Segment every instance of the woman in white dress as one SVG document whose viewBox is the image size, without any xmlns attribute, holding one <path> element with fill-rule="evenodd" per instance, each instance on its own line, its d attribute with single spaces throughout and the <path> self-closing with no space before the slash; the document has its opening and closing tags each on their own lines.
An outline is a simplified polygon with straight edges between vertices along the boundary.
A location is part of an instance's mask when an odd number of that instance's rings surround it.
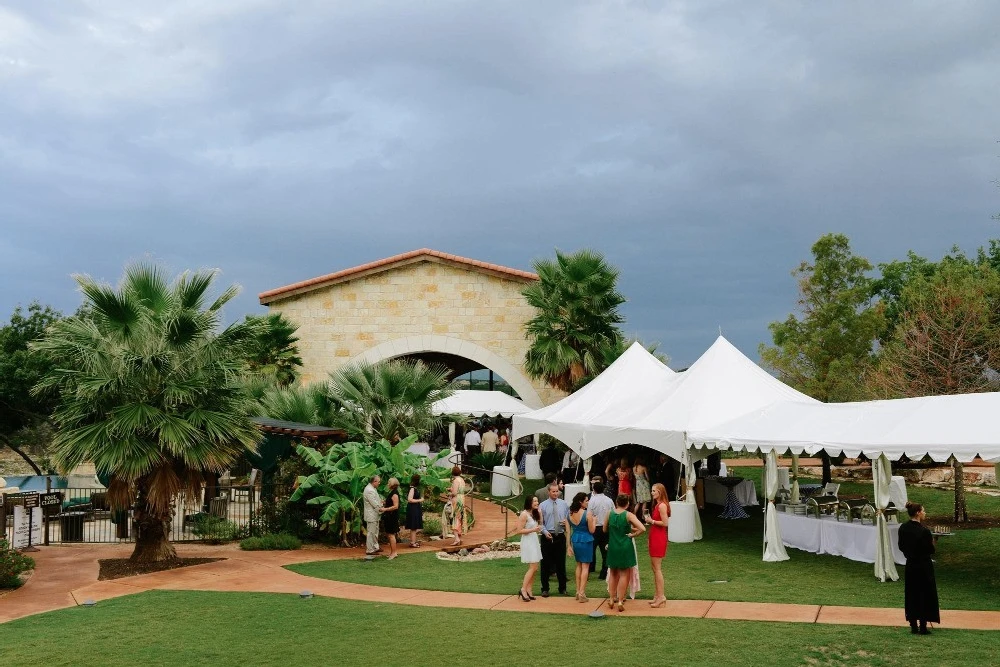
<svg viewBox="0 0 1000 667">
<path fill-rule="evenodd" d="M 517 532 L 521 537 L 520 545 L 522 563 L 528 564 L 528 568 L 522 582 L 522 586 L 519 592 L 520 599 L 526 602 L 536 599 L 531 594 L 534 579 L 542 557 L 540 545 L 539 534 L 542 530 L 540 513 L 538 509 L 539 501 L 536 496 L 530 495 L 525 500 L 524 510 L 519 516 Z"/>
</svg>

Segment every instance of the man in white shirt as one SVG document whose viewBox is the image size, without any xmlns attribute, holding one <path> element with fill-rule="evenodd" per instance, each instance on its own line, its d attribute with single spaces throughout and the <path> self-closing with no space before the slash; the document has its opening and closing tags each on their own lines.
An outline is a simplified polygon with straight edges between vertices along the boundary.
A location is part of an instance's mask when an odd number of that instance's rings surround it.
<svg viewBox="0 0 1000 667">
<path fill-rule="evenodd" d="M 470 458 L 480 453 L 481 443 L 482 441 L 480 433 L 476 427 L 471 427 L 469 431 L 466 434 L 464 440 L 464 447 L 466 455 Z"/>
<path fill-rule="evenodd" d="M 594 477 L 591 485 L 592 489 L 588 510 L 595 519 L 594 544 L 594 553 L 593 562 L 596 567 L 597 554 L 600 550 L 602 565 L 599 576 L 600 580 L 605 580 L 607 576 L 607 561 L 608 535 L 606 530 L 607 522 L 610 513 L 614 508 L 614 501 L 604 493 L 604 484 L 600 477 Z"/>
</svg>

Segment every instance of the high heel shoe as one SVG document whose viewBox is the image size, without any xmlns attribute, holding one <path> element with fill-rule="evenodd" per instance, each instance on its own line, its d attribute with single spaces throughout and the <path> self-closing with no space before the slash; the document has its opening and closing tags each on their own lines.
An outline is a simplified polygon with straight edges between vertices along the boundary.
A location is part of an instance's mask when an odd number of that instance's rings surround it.
<svg viewBox="0 0 1000 667">
<path fill-rule="evenodd" d="M 535 601 L 536 599 L 536 597 L 530 594 L 530 592 L 526 595 L 528 595 L 528 599 L 531 601 Z"/>
<path fill-rule="evenodd" d="M 519 598 L 523 601 L 528 602 L 529 602 L 531 598 L 522 590 L 519 590 L 518 593 Z"/>
<path fill-rule="evenodd" d="M 608 600 L 608 604 L 611 609 L 615 608 L 618 602 L 616 598 L 609 598 Z"/>
<path fill-rule="evenodd" d="M 666 598 L 664 598 L 650 602 L 650 608 L 661 608 L 665 606 Z"/>
<path fill-rule="evenodd" d="M 624 603 L 623 601 L 618 601 L 617 606 L 617 610 L 620 612 L 624 612 L 625 608 Z"/>
</svg>

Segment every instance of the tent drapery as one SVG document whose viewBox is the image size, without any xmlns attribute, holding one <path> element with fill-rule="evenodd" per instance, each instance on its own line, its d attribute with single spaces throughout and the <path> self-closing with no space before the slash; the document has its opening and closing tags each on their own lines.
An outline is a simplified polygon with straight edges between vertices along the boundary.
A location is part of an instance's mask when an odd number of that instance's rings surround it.
<svg viewBox="0 0 1000 667">
<path fill-rule="evenodd" d="M 777 514 L 774 501 L 778 490 L 777 457 L 776 453 L 772 450 L 766 453 L 766 471 L 764 483 L 765 489 L 765 524 L 763 548 L 763 561 L 768 562 L 777 562 L 789 559 L 781 538 L 780 529 L 777 518 Z"/>
<path fill-rule="evenodd" d="M 697 477 L 692 452 L 685 450 L 683 461 L 685 466 L 687 491 L 685 497 L 685 501 L 690 504 L 697 504 L 695 488 L 697 481 Z M 703 534 L 700 516 L 696 506 L 694 513 L 694 539 L 699 540 L 703 538 Z"/>
<path fill-rule="evenodd" d="M 877 530 L 875 564 L 875 575 L 882 583 L 889 579 L 895 582 L 900 578 L 896 570 L 890 542 L 888 525 L 884 512 L 889 503 L 889 495 L 891 479 L 891 463 L 883 453 L 872 462 L 874 493 L 876 508 L 876 526 Z"/>
<path fill-rule="evenodd" d="M 792 453 L 792 460 L 791 483 L 790 502 L 796 504 L 800 502 L 800 491 L 798 479 L 799 461 L 799 455 Z"/>
</svg>

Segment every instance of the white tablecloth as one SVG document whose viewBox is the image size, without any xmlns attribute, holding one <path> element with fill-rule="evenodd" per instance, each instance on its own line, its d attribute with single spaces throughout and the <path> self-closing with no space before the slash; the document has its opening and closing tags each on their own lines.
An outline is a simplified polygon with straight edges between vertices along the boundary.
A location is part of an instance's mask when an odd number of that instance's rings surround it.
<svg viewBox="0 0 1000 667">
<path fill-rule="evenodd" d="M 540 454 L 525 454 L 525 479 L 544 479 L 544 475 L 540 467 Z"/>
<path fill-rule="evenodd" d="M 816 553 L 842 556 L 859 562 L 874 563 L 876 550 L 876 527 L 866 523 L 838 521 L 833 516 L 825 516 L 818 519 L 812 516 L 799 516 L 779 511 L 777 516 L 783 542 L 785 546 Z M 894 559 L 897 564 L 905 564 L 905 558 L 898 548 L 898 539 L 899 523 L 888 523 L 889 535 Z"/>
<path fill-rule="evenodd" d="M 705 502 L 725 506 L 728 489 L 716 480 L 704 478 Z M 753 481 L 749 480 L 744 480 L 733 489 L 736 495 L 738 500 L 742 506 L 755 506 L 759 504 L 756 493 L 755 485 Z"/>
<path fill-rule="evenodd" d="M 407 452 L 421 455 L 425 456 L 429 456 L 430 452 L 430 447 L 428 443 L 415 442 L 408 448 Z"/>
<path fill-rule="evenodd" d="M 905 478 L 901 476 L 892 476 L 890 483 L 890 501 L 903 513 L 908 497 L 905 484 Z"/>
<path fill-rule="evenodd" d="M 668 527 L 668 538 L 670 542 L 680 542 L 689 543 L 694 541 L 695 529 L 695 517 L 697 510 L 696 504 L 681 501 L 672 501 L 669 503 L 671 514 Z"/>
<path fill-rule="evenodd" d="M 591 491 L 586 484 L 579 483 L 564 484 L 563 497 L 567 503 L 571 503 L 577 493 L 584 493 L 589 495 Z"/>
<path fill-rule="evenodd" d="M 512 479 L 517 477 L 516 469 L 506 466 L 494 466 L 491 482 L 491 496 L 504 498 L 512 495 Z"/>
</svg>

